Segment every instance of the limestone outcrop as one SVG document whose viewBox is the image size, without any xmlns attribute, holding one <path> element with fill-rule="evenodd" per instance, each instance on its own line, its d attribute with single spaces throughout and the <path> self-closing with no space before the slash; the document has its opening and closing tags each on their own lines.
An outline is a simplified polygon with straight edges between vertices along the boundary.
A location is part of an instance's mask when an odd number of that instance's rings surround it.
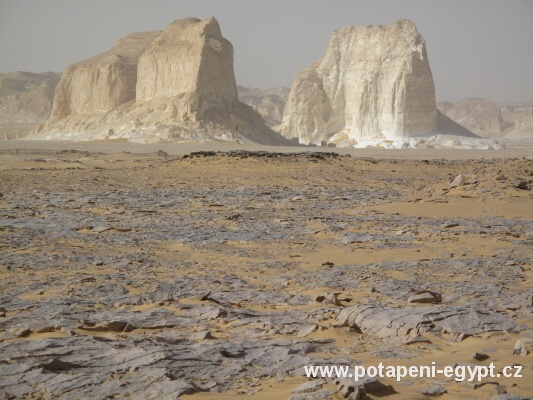
<svg viewBox="0 0 533 400">
<path fill-rule="evenodd" d="M 35 133 L 38 138 L 81 140 L 112 138 L 124 138 L 135 141 L 147 142 L 161 140 L 211 140 L 248 141 L 266 144 L 289 144 L 286 139 L 266 126 L 258 113 L 239 101 L 233 67 L 233 48 L 230 42 L 223 37 L 218 23 L 215 18 L 205 19 L 189 18 L 175 21 L 161 32 L 134 33 L 119 41 L 109 51 L 68 67 L 64 73 L 56 91 L 50 122 L 36 128 Z"/>
<path fill-rule="evenodd" d="M 277 130 L 288 138 L 298 138 L 301 143 L 319 144 L 335 135 L 342 135 L 344 140 L 354 142 L 377 135 L 389 137 L 400 137 L 430 133 L 438 128 L 434 84 L 423 37 L 419 34 L 413 22 L 406 20 L 401 20 L 389 26 L 369 25 L 342 28 L 334 32 L 324 56 L 321 60 L 301 71 L 294 82 L 285 110 L 283 121 Z"/>
<path fill-rule="evenodd" d="M 233 48 L 230 42 L 222 36 L 218 22 L 213 18 L 204 21 L 195 18 L 181 19 L 173 23 L 148 47 L 139 60 L 137 90 L 137 102 L 183 98 L 182 118 L 201 119 L 212 106 L 229 109 L 238 102 L 238 97 L 233 68 Z"/>
<path fill-rule="evenodd" d="M 135 99 L 135 91 L 137 79 L 137 65 L 140 56 L 145 49 L 155 38 L 159 36 L 160 32 L 144 32 L 131 34 L 117 42 L 110 50 L 88 59 L 67 67 L 56 89 L 51 118 L 51 123 L 71 115 L 89 115 L 97 113 L 104 113 Z"/>
</svg>

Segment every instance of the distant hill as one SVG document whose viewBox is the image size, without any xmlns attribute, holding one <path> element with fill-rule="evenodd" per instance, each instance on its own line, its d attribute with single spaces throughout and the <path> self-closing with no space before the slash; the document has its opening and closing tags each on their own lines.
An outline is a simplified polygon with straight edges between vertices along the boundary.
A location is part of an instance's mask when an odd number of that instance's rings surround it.
<svg viewBox="0 0 533 400">
<path fill-rule="evenodd" d="M 241 86 L 237 86 L 238 94 L 240 101 L 254 108 L 263 118 L 268 126 L 272 127 L 280 124 L 282 120 L 285 106 L 291 89 L 287 87 L 265 89 L 265 90 Z"/>
<path fill-rule="evenodd" d="M 22 137 L 27 135 L 36 125 L 45 121 L 50 117 L 55 89 L 61 77 L 61 73 L 50 72 L 38 73 L 34 73 L 19 71 L 0 74 L 0 138 L 4 138 L 7 133 L 11 137 Z"/>
<path fill-rule="evenodd" d="M 511 139 L 533 138 L 533 102 L 524 103 L 519 105 L 496 105 L 490 100 L 482 98 L 465 98 L 454 103 L 448 102 L 440 102 L 436 105 L 440 111 L 449 118 L 454 121 L 480 136 Z"/>
</svg>

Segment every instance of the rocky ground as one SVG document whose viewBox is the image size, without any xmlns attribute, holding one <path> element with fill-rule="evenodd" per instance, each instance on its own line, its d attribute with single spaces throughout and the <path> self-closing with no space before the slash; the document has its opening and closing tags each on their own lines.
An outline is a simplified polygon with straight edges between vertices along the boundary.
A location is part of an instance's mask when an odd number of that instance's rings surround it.
<svg viewBox="0 0 533 400">
<path fill-rule="evenodd" d="M 180 157 L 163 152 L 107 154 L 74 150 L 3 150 L 1 156 L 0 363 L 0 394 L 5 398 L 80 399 L 84 398 L 193 399 L 245 398 L 336 399 L 367 391 L 367 398 L 424 399 L 442 392 L 445 399 L 489 399 L 505 391 L 519 398 L 533 394 L 533 303 L 533 198 L 533 164 L 530 159 L 430 160 L 386 160 L 341 156 L 335 153 L 199 152 Z M 499 372 L 506 365 L 523 365 L 523 378 L 493 378 L 481 384 L 455 381 L 451 378 L 382 379 L 348 394 L 346 383 L 304 377 L 304 365 L 430 365 L 433 360 L 439 365 L 487 365 L 494 361 Z"/>
</svg>

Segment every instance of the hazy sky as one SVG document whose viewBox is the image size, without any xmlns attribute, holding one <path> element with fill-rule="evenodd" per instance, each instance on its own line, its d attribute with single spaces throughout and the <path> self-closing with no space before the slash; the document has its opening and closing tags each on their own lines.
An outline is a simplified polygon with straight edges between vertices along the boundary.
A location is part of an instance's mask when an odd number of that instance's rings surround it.
<svg viewBox="0 0 533 400">
<path fill-rule="evenodd" d="M 484 97 L 503 102 L 533 101 L 533 0 L 409 0 L 369 1 L 347 0 L 120 0 L 0 0 L 0 73 L 21 70 L 36 72 L 62 71 L 67 65 L 90 57 L 111 47 L 116 40 L 134 31 L 160 30 L 174 20 L 191 16 L 202 18 L 216 16 L 221 26 L 223 35 L 232 42 L 235 50 L 235 71 L 238 84 L 253 87 L 290 86 L 300 70 L 322 57 L 332 32 L 339 27 L 362 24 L 388 24 L 403 18 L 412 19 L 426 40 L 429 58 L 436 86 L 438 100 L 457 100 L 464 97 Z"/>
</svg>

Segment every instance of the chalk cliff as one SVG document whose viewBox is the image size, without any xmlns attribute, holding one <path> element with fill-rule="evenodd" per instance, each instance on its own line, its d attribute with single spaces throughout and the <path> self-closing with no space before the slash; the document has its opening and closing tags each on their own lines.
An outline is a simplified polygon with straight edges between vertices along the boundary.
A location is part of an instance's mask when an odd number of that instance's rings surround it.
<svg viewBox="0 0 533 400">
<path fill-rule="evenodd" d="M 109 111 L 129 101 L 135 100 L 135 91 L 137 79 L 137 66 L 140 55 L 153 40 L 160 35 L 160 32 L 143 32 L 131 34 L 117 42 L 110 50 L 76 64 L 68 66 L 63 73 L 55 92 L 51 121 L 56 121 L 70 115 L 89 115 Z"/>
<path fill-rule="evenodd" d="M 56 90 L 51 118 L 49 122 L 36 128 L 35 133 L 40 138 L 82 140 L 110 138 L 123 138 L 145 142 L 160 140 L 211 140 L 248 141 L 266 144 L 288 144 L 286 139 L 266 126 L 260 115 L 250 107 L 239 101 L 233 67 L 233 48 L 230 42 L 223 37 L 218 23 L 215 18 L 205 19 L 188 18 L 174 21 L 161 32 L 134 33 L 119 41 L 109 51 L 68 67 L 64 73 Z"/>
<path fill-rule="evenodd" d="M 324 56 L 321 60 L 301 71 L 293 84 L 285 110 L 282 124 L 276 129 L 287 138 L 298 138 L 301 143 L 321 143 L 336 135 L 346 141 L 355 143 L 360 139 L 381 135 L 388 137 L 399 137 L 429 133 L 437 129 L 437 114 L 434 85 L 426 50 L 425 41 L 411 21 L 401 20 L 389 26 L 371 25 L 345 27 L 334 32 Z"/>
</svg>

